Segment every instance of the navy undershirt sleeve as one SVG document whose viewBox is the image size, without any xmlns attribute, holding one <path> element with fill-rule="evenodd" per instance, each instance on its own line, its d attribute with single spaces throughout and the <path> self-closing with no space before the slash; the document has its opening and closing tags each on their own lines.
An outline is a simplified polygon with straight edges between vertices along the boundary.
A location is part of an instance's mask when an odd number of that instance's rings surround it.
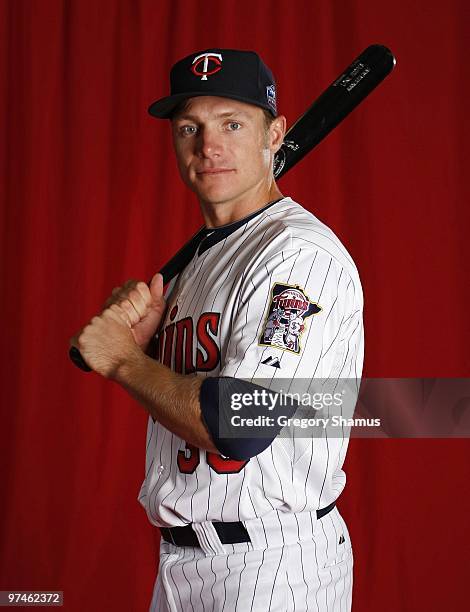
<svg viewBox="0 0 470 612">
<path fill-rule="evenodd" d="M 298 403 L 293 400 L 289 401 L 283 396 L 282 407 L 278 393 L 247 381 L 230 377 L 209 377 L 203 380 L 200 390 L 200 402 L 202 417 L 216 447 L 223 456 L 238 460 L 246 460 L 251 458 L 265 450 L 279 433 L 283 426 L 277 423 L 279 415 L 290 418 L 298 407 Z M 258 425 L 239 425 L 248 421 L 244 420 L 257 419 Z M 240 401 L 243 395 L 246 401 Z M 278 396 L 276 401 L 274 396 Z"/>
</svg>

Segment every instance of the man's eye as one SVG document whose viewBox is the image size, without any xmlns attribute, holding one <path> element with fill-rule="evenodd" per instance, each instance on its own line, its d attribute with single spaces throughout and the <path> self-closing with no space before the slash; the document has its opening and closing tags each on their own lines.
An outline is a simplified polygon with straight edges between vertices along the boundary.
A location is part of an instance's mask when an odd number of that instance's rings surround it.
<svg viewBox="0 0 470 612">
<path fill-rule="evenodd" d="M 241 124 L 237 122 L 230 122 L 229 125 L 229 129 L 233 131 L 235 131 L 241 128 Z"/>
<path fill-rule="evenodd" d="M 180 132 L 184 135 L 191 135 L 196 133 L 197 129 L 195 126 L 187 125 L 186 126 L 182 126 L 180 129 Z"/>
</svg>

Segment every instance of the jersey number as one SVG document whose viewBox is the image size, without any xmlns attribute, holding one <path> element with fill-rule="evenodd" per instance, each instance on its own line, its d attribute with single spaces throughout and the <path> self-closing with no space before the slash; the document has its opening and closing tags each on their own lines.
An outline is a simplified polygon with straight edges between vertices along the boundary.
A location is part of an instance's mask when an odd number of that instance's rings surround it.
<svg viewBox="0 0 470 612">
<path fill-rule="evenodd" d="M 237 473 L 241 471 L 249 460 L 240 461 L 227 458 L 212 452 L 206 451 L 206 459 L 209 466 L 215 471 L 220 474 Z M 178 450 L 178 456 L 177 461 L 180 472 L 189 474 L 194 472 L 200 462 L 200 449 L 191 444 L 186 443 L 185 450 Z"/>
</svg>

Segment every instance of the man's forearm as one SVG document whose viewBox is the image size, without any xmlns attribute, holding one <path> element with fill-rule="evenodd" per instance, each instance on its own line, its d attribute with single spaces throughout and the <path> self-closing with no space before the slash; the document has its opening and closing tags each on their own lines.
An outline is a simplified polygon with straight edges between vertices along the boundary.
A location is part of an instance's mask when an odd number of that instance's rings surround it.
<svg viewBox="0 0 470 612">
<path fill-rule="evenodd" d="M 191 444 L 199 448 L 218 453 L 202 419 L 199 398 L 200 389 L 203 379 L 193 375 L 185 375 L 174 373 L 167 367 L 141 353 L 120 366 L 114 379 L 149 412 L 153 419 L 159 422 L 170 431 Z"/>
</svg>

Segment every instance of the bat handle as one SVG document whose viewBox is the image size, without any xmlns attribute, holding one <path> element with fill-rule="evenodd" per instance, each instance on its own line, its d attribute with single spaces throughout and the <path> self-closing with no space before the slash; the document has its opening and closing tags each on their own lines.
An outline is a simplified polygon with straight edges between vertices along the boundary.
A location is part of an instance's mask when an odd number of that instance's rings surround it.
<svg viewBox="0 0 470 612">
<path fill-rule="evenodd" d="M 82 356 L 78 348 L 72 346 L 69 351 L 69 356 L 72 361 L 77 367 L 86 372 L 90 372 L 91 368 L 87 365 Z"/>
</svg>

